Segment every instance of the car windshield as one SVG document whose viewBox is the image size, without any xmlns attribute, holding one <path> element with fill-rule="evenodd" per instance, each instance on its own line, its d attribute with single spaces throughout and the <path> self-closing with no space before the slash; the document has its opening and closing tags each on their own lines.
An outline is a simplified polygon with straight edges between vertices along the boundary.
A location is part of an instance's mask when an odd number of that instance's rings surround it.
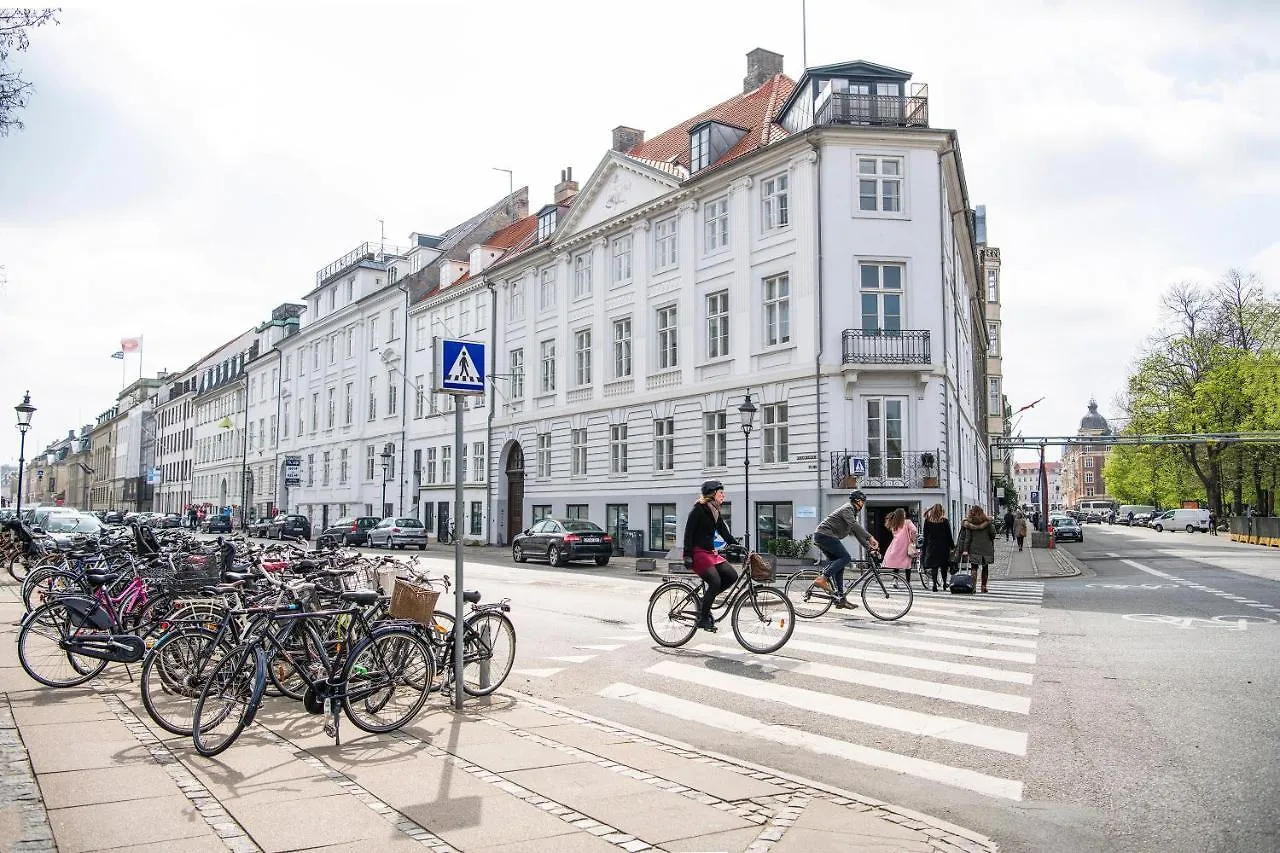
<svg viewBox="0 0 1280 853">
<path fill-rule="evenodd" d="M 561 523 L 567 531 L 576 532 L 582 532 L 603 533 L 604 531 L 599 526 L 592 522 L 583 520 L 568 520 Z"/>
</svg>

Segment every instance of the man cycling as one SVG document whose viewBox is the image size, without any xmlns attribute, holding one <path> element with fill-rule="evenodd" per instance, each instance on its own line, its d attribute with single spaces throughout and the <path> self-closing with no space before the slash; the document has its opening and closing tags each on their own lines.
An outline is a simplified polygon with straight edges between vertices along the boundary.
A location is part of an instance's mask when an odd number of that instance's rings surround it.
<svg viewBox="0 0 1280 853">
<path fill-rule="evenodd" d="M 833 582 L 836 608 L 857 607 L 845 602 L 844 569 L 853 559 L 841 540 L 852 534 L 867 550 L 879 553 L 878 542 L 860 525 L 859 516 L 866 502 L 865 494 L 856 489 L 850 495 L 848 501 L 825 518 L 817 527 L 813 537 L 813 542 L 829 560 L 821 576 L 815 580 L 815 584 L 827 592 L 833 592 Z"/>
</svg>

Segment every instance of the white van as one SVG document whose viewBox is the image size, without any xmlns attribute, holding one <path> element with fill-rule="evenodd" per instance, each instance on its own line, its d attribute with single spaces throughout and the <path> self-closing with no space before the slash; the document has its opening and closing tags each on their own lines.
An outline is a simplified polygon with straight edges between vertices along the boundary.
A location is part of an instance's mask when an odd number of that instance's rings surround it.
<svg viewBox="0 0 1280 853">
<path fill-rule="evenodd" d="M 1209 511 L 1205 509 L 1174 509 L 1157 516 L 1150 522 L 1149 526 L 1158 532 L 1183 530 L 1189 533 L 1198 531 L 1205 532 L 1209 531 Z"/>
</svg>

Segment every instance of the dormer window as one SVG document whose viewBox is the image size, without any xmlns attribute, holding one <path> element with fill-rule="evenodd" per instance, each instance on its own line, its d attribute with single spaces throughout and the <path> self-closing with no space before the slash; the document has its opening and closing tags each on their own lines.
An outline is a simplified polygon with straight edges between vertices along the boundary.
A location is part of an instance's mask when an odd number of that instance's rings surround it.
<svg viewBox="0 0 1280 853">
<path fill-rule="evenodd" d="M 541 242 L 550 238 L 556 227 L 556 218 L 557 210 L 555 206 L 548 206 L 539 214 L 538 221 L 538 241 Z"/>
<path fill-rule="evenodd" d="M 696 172 L 710 165 L 711 139 L 711 129 L 709 124 L 691 132 L 690 147 L 690 170 Z"/>
</svg>

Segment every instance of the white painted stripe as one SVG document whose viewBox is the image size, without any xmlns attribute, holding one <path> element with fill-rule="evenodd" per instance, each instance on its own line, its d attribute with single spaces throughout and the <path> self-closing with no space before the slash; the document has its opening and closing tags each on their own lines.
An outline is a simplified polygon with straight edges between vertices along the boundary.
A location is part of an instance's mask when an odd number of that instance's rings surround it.
<svg viewBox="0 0 1280 853">
<path fill-rule="evenodd" d="M 1027 734 L 936 714 L 924 713 L 777 684 L 669 661 L 664 661 L 647 668 L 646 673 L 683 681 L 749 698 L 782 704 L 802 710 L 838 718 L 843 721 L 857 721 L 918 736 L 940 739 L 1021 756 L 1026 754 Z"/>
<path fill-rule="evenodd" d="M 988 621 L 995 621 L 1018 625 L 1037 625 L 1040 620 L 1040 616 L 1006 617 L 965 612 L 961 610 L 931 606 L 931 604 L 914 604 L 909 614 L 913 615 L 920 613 L 931 615 L 937 615 L 955 619 L 968 619 Z"/>
<path fill-rule="evenodd" d="M 705 705 L 622 683 L 614 683 L 599 691 L 598 695 L 626 702 L 658 712 L 666 716 L 697 723 L 742 736 L 764 740 L 824 756 L 840 758 L 867 766 L 892 771 L 998 798 L 1019 801 L 1022 797 L 1023 783 L 969 770 L 838 740 L 814 733 L 777 725 L 766 724 L 754 718 L 719 709 L 710 715 Z"/>
<path fill-rule="evenodd" d="M 575 649 L 582 650 L 613 651 L 625 647 L 621 644 L 589 645 L 576 645 L 572 647 Z"/>
<path fill-rule="evenodd" d="M 514 674 L 522 675 L 539 678 L 546 678 L 563 671 L 563 668 L 547 668 L 545 669 L 514 669 L 510 671 Z"/>
<path fill-rule="evenodd" d="M 1037 648 L 1037 641 L 1012 638 L 990 636 L 938 629 L 913 627 L 910 629 L 913 634 L 981 643 L 1009 646 L 1032 649 Z"/>
<path fill-rule="evenodd" d="M 1180 579 L 1166 573 L 1128 559 L 1122 559 L 1121 562 L 1146 573 L 1168 580 L 1180 580 Z"/>
<path fill-rule="evenodd" d="M 595 655 L 571 655 L 567 656 L 549 656 L 543 659 L 570 663 L 582 663 L 593 659 Z"/>
<path fill-rule="evenodd" d="M 813 635 L 836 638 L 849 642 L 893 647 L 899 649 L 911 649 L 992 660 L 1031 664 L 1035 663 L 1036 655 L 1031 653 L 986 649 L 967 648 L 951 644 L 937 643 L 910 639 L 906 636 L 890 636 L 879 631 L 868 631 L 856 629 L 834 630 L 807 626 L 803 626 L 805 636 Z"/>
<path fill-rule="evenodd" d="M 629 635 L 607 636 L 600 638 L 606 640 L 617 640 L 629 642 L 632 642 L 648 638 L 649 634 L 639 634 L 635 635 Z"/>
<path fill-rule="evenodd" d="M 853 648 L 803 640 L 793 638 L 786 646 L 787 650 L 807 651 L 829 656 L 946 674 L 979 678 L 995 681 L 1028 685 L 1032 684 L 1032 674 L 1024 672 L 951 661 L 876 651 L 871 649 Z"/>
<path fill-rule="evenodd" d="M 999 612 L 1008 610 L 1012 605 L 984 606 L 971 604 L 967 596 L 962 598 L 956 597 L 951 600 L 941 599 L 929 599 L 915 602 L 910 612 L 919 611 L 943 616 L 961 618 L 987 619 L 1016 624 L 1025 624 L 1029 622 L 1038 622 L 1040 617 L 1036 615 L 1018 616 L 1014 617 L 993 615 L 984 612 L 991 610 Z M 1039 610 L 1039 604 L 1034 607 Z"/>
<path fill-rule="evenodd" d="M 775 654 L 766 663 L 758 656 L 741 649 L 727 649 L 705 644 L 694 647 L 699 651 L 743 659 L 746 666 L 766 672 L 781 671 L 850 684 L 854 684 L 1003 711 L 1028 715 L 1030 708 L 1030 698 L 1016 695 L 959 686 L 857 669 L 803 661 Z"/>
<path fill-rule="evenodd" d="M 908 625 L 921 624 L 963 628 L 973 630 L 980 630 L 1025 636 L 1038 636 L 1041 632 L 1036 628 L 1030 628 L 1011 625 L 1000 625 L 989 622 L 968 622 L 931 616 L 922 616 L 917 614 L 914 607 L 908 615 L 899 621 L 903 624 Z"/>
</svg>

